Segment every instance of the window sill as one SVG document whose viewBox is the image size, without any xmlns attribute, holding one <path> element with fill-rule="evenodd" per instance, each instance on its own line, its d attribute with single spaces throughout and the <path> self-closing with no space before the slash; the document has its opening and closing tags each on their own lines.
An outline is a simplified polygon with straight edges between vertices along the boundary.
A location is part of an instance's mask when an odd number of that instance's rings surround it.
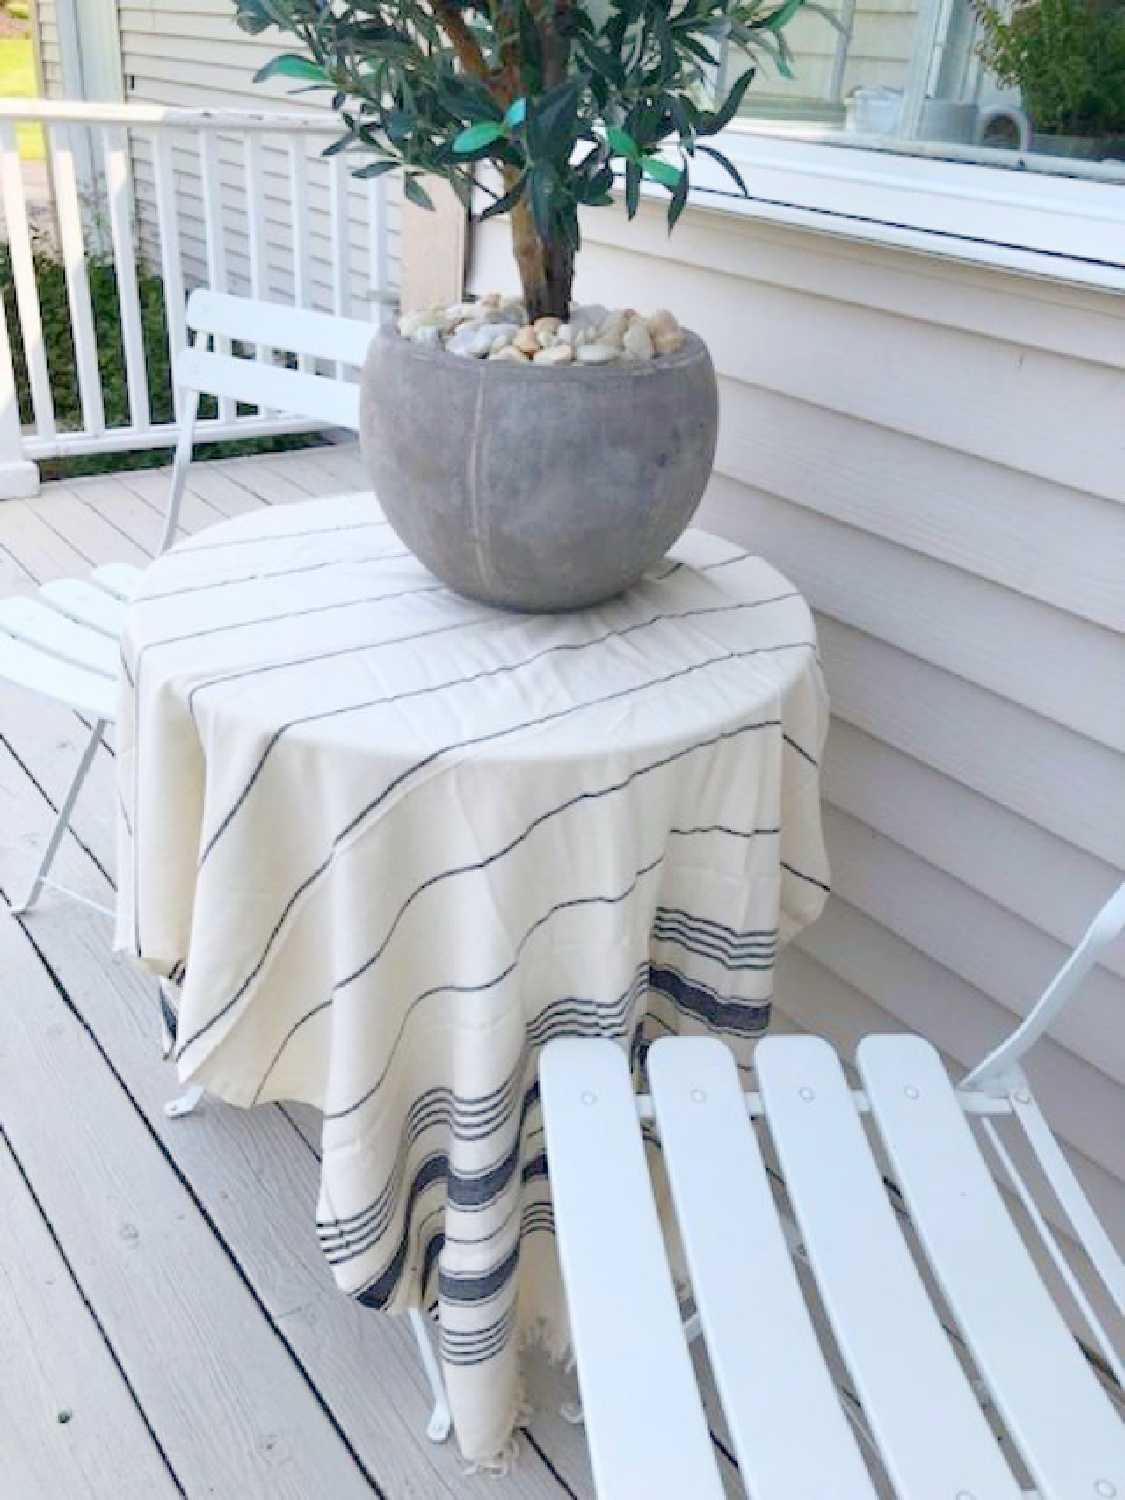
<svg viewBox="0 0 1125 1500">
<path fill-rule="evenodd" d="M 934 142 L 913 142 L 908 155 L 891 142 L 868 140 L 862 144 L 816 127 L 793 126 L 787 138 L 740 121 L 717 142 L 743 174 L 750 196 L 743 198 L 719 166 L 701 155 L 692 164 L 693 201 L 698 207 L 1056 280 L 1125 292 L 1125 196 L 1122 171 L 1111 164 L 1105 173 L 1071 175 L 1052 161 L 1045 169 L 1012 152 L 978 152 Z"/>
</svg>

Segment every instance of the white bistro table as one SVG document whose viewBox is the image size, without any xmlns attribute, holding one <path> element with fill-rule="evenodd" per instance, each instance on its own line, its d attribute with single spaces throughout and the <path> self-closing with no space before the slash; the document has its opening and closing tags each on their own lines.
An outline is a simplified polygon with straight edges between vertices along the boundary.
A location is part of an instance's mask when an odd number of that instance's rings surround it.
<svg viewBox="0 0 1125 1500">
<path fill-rule="evenodd" d="M 171 1030 L 180 1074 L 236 1105 L 301 1100 L 324 1112 L 319 1239 L 341 1289 L 386 1312 L 437 1306 L 442 1361 L 464 1457 L 483 1462 L 504 1449 L 516 1421 L 520 1340 L 535 1333 L 560 1353 L 569 1342 L 555 1253 L 536 1082 L 538 1049 L 555 1035 L 611 1036 L 640 1060 L 650 1040 L 670 1032 L 721 1033 L 740 1057 L 766 1026 L 777 947 L 820 912 L 829 881 L 820 829 L 818 767 L 828 713 L 810 613 L 796 590 L 767 564 L 720 539 L 692 530 L 651 575 L 621 599 L 581 613 L 531 616 L 498 611 L 453 595 L 404 550 L 367 494 L 244 515 L 177 546 L 150 566 L 131 602 L 125 630 L 117 760 L 121 799 L 117 946 L 175 985 Z"/>
</svg>

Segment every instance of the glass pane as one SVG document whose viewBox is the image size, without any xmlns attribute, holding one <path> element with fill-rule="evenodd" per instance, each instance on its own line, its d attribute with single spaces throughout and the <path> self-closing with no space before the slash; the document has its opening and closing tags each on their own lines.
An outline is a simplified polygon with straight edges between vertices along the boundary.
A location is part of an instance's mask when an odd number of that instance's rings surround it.
<svg viewBox="0 0 1125 1500">
<path fill-rule="evenodd" d="M 918 7 L 912 0 L 829 0 L 821 9 L 802 9 L 784 31 L 792 56 L 793 79 L 783 78 L 769 62 L 764 61 L 747 96 L 743 113 L 752 116 L 783 116 L 844 125 L 846 98 L 858 88 L 904 90 L 912 51 Z"/>
<path fill-rule="evenodd" d="M 785 30 L 794 76 L 788 80 L 764 59 L 740 112 L 748 122 L 817 138 L 893 148 L 934 154 L 935 145 L 947 144 L 953 157 L 1005 163 L 995 152 L 1019 153 L 1030 166 L 1081 171 L 1083 161 L 1125 162 L 1125 0 L 963 0 L 829 0 L 801 10 Z"/>
</svg>

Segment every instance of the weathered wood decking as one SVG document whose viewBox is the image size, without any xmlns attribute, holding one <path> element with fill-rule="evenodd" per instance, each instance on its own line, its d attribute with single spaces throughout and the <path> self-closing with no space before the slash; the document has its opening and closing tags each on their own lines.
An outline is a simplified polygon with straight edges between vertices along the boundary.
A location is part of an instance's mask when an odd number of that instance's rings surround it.
<svg viewBox="0 0 1125 1500">
<path fill-rule="evenodd" d="M 538 1409 L 524 1430 L 518 1464 L 505 1481 L 467 1474 L 452 1445 L 434 1447 L 423 1436 L 428 1404 L 424 1378 L 406 1325 L 374 1315 L 337 1294 L 314 1237 L 317 1123 L 305 1112 L 271 1106 L 244 1113 L 209 1099 L 197 1117 L 169 1123 L 161 1108 L 178 1085 L 161 1058 L 155 984 L 111 949 L 108 918 L 49 892 L 25 922 L 11 917 L 79 750 L 83 727 L 73 716 L 30 694 L 0 688 L 0 1489 L 3 1500 L 155 1500 L 176 1494 L 232 1500 L 347 1500 L 361 1496 L 424 1500 L 562 1500 L 593 1495 L 583 1433 L 557 1415 L 574 1385 L 544 1362 L 533 1362 L 529 1395 Z M 0 505 L 0 592 L 115 560 L 144 561 L 157 543 L 168 472 L 150 471 L 47 486 L 39 499 Z M 195 465 L 183 520 L 190 531 L 256 506 L 365 487 L 357 450 L 332 446 L 306 452 Z M 112 740 L 89 781 L 55 874 L 92 902 L 112 902 L 114 781 Z"/>
</svg>

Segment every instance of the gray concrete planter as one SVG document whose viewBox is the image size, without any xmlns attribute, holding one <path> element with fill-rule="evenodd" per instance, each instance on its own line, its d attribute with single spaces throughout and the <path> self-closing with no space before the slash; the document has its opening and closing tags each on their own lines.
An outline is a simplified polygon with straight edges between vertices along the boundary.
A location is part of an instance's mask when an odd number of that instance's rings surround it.
<svg viewBox="0 0 1125 1500">
<path fill-rule="evenodd" d="M 373 341 L 362 377 L 361 442 L 372 484 L 391 525 L 408 548 L 445 583 L 468 597 L 515 610 L 554 611 L 586 607 L 617 595 L 658 561 L 690 522 L 710 475 L 716 444 L 718 402 L 714 370 L 704 343 L 691 333 L 680 353 L 652 362 L 603 366 L 531 367 L 459 357 L 413 344 L 388 328 Z"/>
</svg>

